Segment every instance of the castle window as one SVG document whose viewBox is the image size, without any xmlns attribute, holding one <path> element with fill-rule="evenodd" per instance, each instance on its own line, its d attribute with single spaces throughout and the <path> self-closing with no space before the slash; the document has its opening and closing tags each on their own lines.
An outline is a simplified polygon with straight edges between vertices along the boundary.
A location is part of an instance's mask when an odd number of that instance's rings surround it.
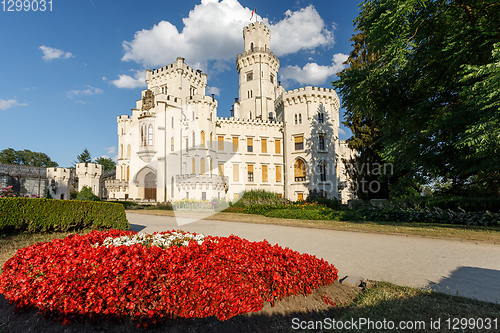
<svg viewBox="0 0 500 333">
<path fill-rule="evenodd" d="M 210 175 L 212 175 L 213 165 L 213 159 L 209 157 L 209 169 Z"/>
<path fill-rule="evenodd" d="M 281 182 L 282 180 L 282 171 L 281 166 L 276 166 L 276 182 Z"/>
<path fill-rule="evenodd" d="M 223 151 L 224 149 L 224 136 L 218 136 L 218 149 L 219 151 Z"/>
<path fill-rule="evenodd" d="M 236 137 L 234 137 L 232 138 L 233 150 L 235 152 L 237 152 L 239 147 L 238 146 L 238 139 L 240 138 Z"/>
<path fill-rule="evenodd" d="M 149 125 L 148 130 L 148 145 L 151 146 L 153 145 L 153 126 L 151 125 Z"/>
<path fill-rule="evenodd" d="M 119 153 L 121 159 L 123 156 L 123 145 L 120 145 L 120 155 Z"/>
<path fill-rule="evenodd" d="M 295 150 L 303 150 L 304 148 L 304 143 L 303 136 L 298 136 L 294 138 Z"/>
<path fill-rule="evenodd" d="M 294 178 L 296 182 L 303 181 L 307 180 L 306 179 L 306 165 L 304 161 L 305 160 L 299 159 L 298 158 L 294 165 Z"/>
<path fill-rule="evenodd" d="M 196 172 L 195 158 L 192 158 L 192 174 L 195 174 Z"/>
<path fill-rule="evenodd" d="M 131 145 L 128 145 L 127 148 L 127 157 L 131 157 Z"/>
<path fill-rule="evenodd" d="M 298 124 L 298 119 L 296 114 L 295 117 L 295 124 Z"/>
<path fill-rule="evenodd" d="M 324 123 L 324 113 L 320 113 L 322 112 L 318 113 L 318 123 Z"/>
<path fill-rule="evenodd" d="M 126 168 L 126 179 L 128 182 L 130 175 L 130 168 L 128 165 Z"/>
<path fill-rule="evenodd" d="M 252 119 L 252 112 L 249 112 L 249 119 Z"/>
<path fill-rule="evenodd" d="M 219 163 L 218 166 L 218 172 L 220 176 L 224 176 L 224 165 L 223 163 Z"/>
<path fill-rule="evenodd" d="M 247 152 L 253 152 L 253 138 L 247 138 Z"/>
<path fill-rule="evenodd" d="M 299 116 L 299 124 L 302 124 L 302 117 L 300 113 Z"/>
<path fill-rule="evenodd" d="M 237 164 L 233 164 L 233 181 L 235 182 L 239 182 L 239 165 Z"/>
<path fill-rule="evenodd" d="M 145 145 L 144 144 L 144 131 L 143 127 L 141 127 L 140 132 L 140 138 L 141 146 Z"/>
<path fill-rule="evenodd" d="M 323 134 L 319 134 L 318 138 L 319 150 L 324 151 L 325 149 L 325 135 Z"/>
<path fill-rule="evenodd" d="M 250 45 L 250 48 L 253 52 L 254 48 L 254 44 L 253 41 Z"/>
<path fill-rule="evenodd" d="M 194 149 L 195 145 L 195 132 L 193 132 L 192 135 L 192 146 Z"/>
<path fill-rule="evenodd" d="M 200 165 L 200 174 L 204 175 L 206 171 L 205 160 L 204 158 L 201 158 Z"/>
<path fill-rule="evenodd" d="M 248 165 L 248 182 L 254 182 L 253 165 Z"/>
<path fill-rule="evenodd" d="M 200 134 L 201 140 L 201 144 L 204 148 L 206 144 L 205 139 L 205 132 L 203 131 L 202 130 Z"/>
<path fill-rule="evenodd" d="M 210 133 L 210 144 L 209 142 L 210 148 L 213 148 L 213 133 Z"/>
<path fill-rule="evenodd" d="M 249 81 L 253 80 L 253 72 L 250 72 L 246 74 L 246 80 Z"/>
<path fill-rule="evenodd" d="M 263 138 L 261 140 L 261 153 L 267 153 L 267 139 Z"/>
<path fill-rule="evenodd" d="M 281 140 L 279 139 L 275 139 L 275 153 L 277 154 L 281 154 Z"/>
<path fill-rule="evenodd" d="M 268 182 L 268 169 L 267 165 L 262 165 L 262 182 Z"/>
<path fill-rule="evenodd" d="M 274 84 L 274 75 L 272 74 L 270 74 L 270 82 Z"/>
<path fill-rule="evenodd" d="M 174 117 L 172 117 L 171 120 L 171 127 L 174 128 Z"/>
<path fill-rule="evenodd" d="M 171 151 L 174 151 L 174 137 L 172 137 L 171 140 Z"/>
<path fill-rule="evenodd" d="M 326 163 L 324 160 L 320 162 L 318 166 L 320 178 L 320 181 L 325 182 L 326 180 Z"/>
</svg>

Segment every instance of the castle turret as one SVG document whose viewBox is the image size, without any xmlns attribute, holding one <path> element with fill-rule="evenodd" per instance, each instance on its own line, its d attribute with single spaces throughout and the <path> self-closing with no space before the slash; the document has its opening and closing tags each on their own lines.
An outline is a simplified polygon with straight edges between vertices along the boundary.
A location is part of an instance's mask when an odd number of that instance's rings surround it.
<svg viewBox="0 0 500 333">
<path fill-rule="evenodd" d="M 243 33 L 245 51 L 237 56 L 236 66 L 239 74 L 239 113 L 242 118 L 267 120 L 273 116 L 274 111 L 275 89 L 277 85 L 277 75 L 279 68 L 279 60 L 270 50 L 271 32 L 262 22 L 251 23 L 251 24 L 244 28 Z"/>
<path fill-rule="evenodd" d="M 92 191 L 95 195 L 100 197 L 100 179 L 103 173 L 103 166 L 99 164 L 93 163 L 77 163 L 76 166 L 76 174 L 78 178 L 78 192 L 85 186 L 90 187 Z"/>
</svg>

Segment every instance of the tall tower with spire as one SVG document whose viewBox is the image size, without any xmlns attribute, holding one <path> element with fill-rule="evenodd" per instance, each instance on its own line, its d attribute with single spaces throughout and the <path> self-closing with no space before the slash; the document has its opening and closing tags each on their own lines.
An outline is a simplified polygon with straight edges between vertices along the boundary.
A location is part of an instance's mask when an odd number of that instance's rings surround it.
<svg viewBox="0 0 500 333">
<path fill-rule="evenodd" d="M 271 32 L 262 21 L 249 24 L 243 29 L 244 44 L 244 52 L 237 56 L 236 66 L 239 76 L 239 102 L 235 107 L 235 116 L 239 118 L 268 120 L 275 117 L 274 112 L 274 102 L 276 98 L 277 82 L 277 76 L 279 68 L 279 59 L 270 51 Z"/>
</svg>

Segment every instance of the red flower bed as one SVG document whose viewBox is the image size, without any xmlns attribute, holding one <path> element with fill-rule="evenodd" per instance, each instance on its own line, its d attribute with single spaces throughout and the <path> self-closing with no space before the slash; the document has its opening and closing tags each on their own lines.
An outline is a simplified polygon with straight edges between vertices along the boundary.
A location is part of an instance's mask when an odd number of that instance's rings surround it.
<svg viewBox="0 0 500 333">
<path fill-rule="evenodd" d="M 337 269 L 322 259 L 277 246 L 271 246 L 267 241 L 251 242 L 235 236 L 225 237 L 215 237 L 207 236 L 201 245 L 192 240 L 186 247 L 171 246 L 165 249 L 155 246 L 148 247 L 141 244 L 129 246 L 94 246 L 102 243 L 105 238 L 136 234 L 131 231 L 108 230 L 104 231 L 94 231 L 84 236 L 72 235 L 62 240 L 56 239 L 51 242 L 37 244 L 18 250 L 16 254 L 4 264 L 0 280 L 0 292 L 19 307 L 36 306 L 43 313 L 57 314 L 60 319 L 67 321 L 76 316 L 99 317 L 128 317 L 147 323 L 152 323 L 169 318 L 183 317 L 187 318 L 214 316 L 223 321 L 238 314 L 260 310 L 266 301 L 273 303 L 277 299 L 300 293 L 307 295 L 314 289 L 337 280 Z"/>
</svg>

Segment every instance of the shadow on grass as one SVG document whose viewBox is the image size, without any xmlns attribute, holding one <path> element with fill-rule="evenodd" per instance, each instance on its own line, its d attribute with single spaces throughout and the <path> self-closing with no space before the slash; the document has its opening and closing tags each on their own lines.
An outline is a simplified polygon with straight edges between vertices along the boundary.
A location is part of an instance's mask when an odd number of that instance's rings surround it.
<svg viewBox="0 0 500 333">
<path fill-rule="evenodd" d="M 135 323 L 125 320 L 83 320 L 65 326 L 54 320 L 46 320 L 33 309 L 14 314 L 13 305 L 9 305 L 2 295 L 0 299 L 0 324 L 0 332 L 108 332 L 286 332 L 317 332 L 326 331 L 345 332 L 356 331 L 364 332 L 385 331 L 377 326 L 368 327 L 370 320 L 373 325 L 381 325 L 385 320 L 391 326 L 390 322 L 394 323 L 396 332 L 400 321 L 412 326 L 414 332 L 448 331 L 446 325 L 447 318 L 497 318 L 500 309 L 500 305 L 423 290 L 397 286 L 387 283 L 374 283 L 363 293 L 358 294 L 352 302 L 345 306 L 319 310 L 309 307 L 307 311 L 297 305 L 295 310 L 282 306 L 277 312 L 268 306 L 259 312 L 239 315 L 225 321 L 220 321 L 214 318 L 169 320 L 157 326 L 146 330 L 138 328 Z M 359 330 L 339 329 L 339 326 L 328 329 L 333 323 L 334 319 L 338 323 L 357 323 Z M 440 319 L 440 330 L 431 329 L 431 321 L 435 322 Z M 488 329 L 467 329 L 466 332 L 495 331 L 494 327 Z M 363 319 L 366 326 L 360 326 Z"/>
<path fill-rule="evenodd" d="M 486 291 L 488 301 L 500 304 L 500 272 L 499 270 L 462 266 L 464 267 L 459 267 L 448 276 L 444 277 L 438 282 L 431 281 L 428 286 L 433 290 L 453 295 L 458 295 L 476 299 L 484 299 L 485 291 Z"/>
</svg>

